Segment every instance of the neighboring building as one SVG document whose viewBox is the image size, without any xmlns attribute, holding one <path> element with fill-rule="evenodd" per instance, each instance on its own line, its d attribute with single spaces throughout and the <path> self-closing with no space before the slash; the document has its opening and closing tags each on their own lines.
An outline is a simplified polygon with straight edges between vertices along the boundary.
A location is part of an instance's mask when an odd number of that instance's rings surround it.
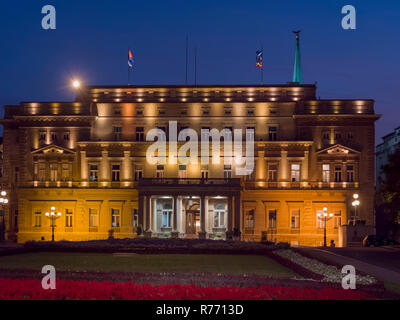
<svg viewBox="0 0 400 320">
<path fill-rule="evenodd" d="M 392 132 L 382 137 L 383 141 L 382 143 L 376 146 L 376 185 L 379 190 L 379 181 L 384 179 L 384 175 L 382 171 L 382 166 L 388 163 L 388 159 L 389 155 L 393 154 L 396 150 L 400 149 L 400 125 Z"/>
<path fill-rule="evenodd" d="M 80 88 L 75 102 L 26 102 L 13 106 L 5 106 L 5 118 L 0 122 L 4 128 L 4 169 L 2 181 L 11 198 L 6 217 L 8 238 L 23 242 L 29 240 L 51 240 L 50 222 L 45 215 L 52 206 L 63 215 L 56 221 L 55 240 L 75 240 L 106 239 L 112 231 L 117 238 L 136 237 L 135 228 L 142 224 L 146 236 L 167 236 L 220 238 L 231 237 L 234 229 L 240 229 L 243 240 L 260 240 L 262 233 L 270 240 L 285 241 L 295 244 L 317 246 L 323 242 L 323 224 L 316 216 L 326 207 L 333 217 L 327 224 L 327 237 L 338 245 L 346 245 L 345 227 L 353 213 L 351 204 L 353 193 L 359 193 L 361 203 L 356 214 L 368 230 L 372 230 L 374 221 L 374 122 L 380 117 L 374 113 L 374 100 L 316 100 L 316 86 L 291 83 L 286 85 L 122 86 L 88 86 Z M 168 131 L 169 120 L 178 121 L 178 130 L 191 127 L 200 135 L 201 128 L 254 129 L 255 171 L 249 176 L 235 175 L 236 162 L 229 166 L 223 163 L 223 148 L 221 148 L 221 161 L 217 164 L 171 164 L 173 159 L 168 158 L 166 165 L 150 165 L 146 160 L 146 151 L 151 142 L 144 141 L 149 130 L 158 127 Z"/>
</svg>

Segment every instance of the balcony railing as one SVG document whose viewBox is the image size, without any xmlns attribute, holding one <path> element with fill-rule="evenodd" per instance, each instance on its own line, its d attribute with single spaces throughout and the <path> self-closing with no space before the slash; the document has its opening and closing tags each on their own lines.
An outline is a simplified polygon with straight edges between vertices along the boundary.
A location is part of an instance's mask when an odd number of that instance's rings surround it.
<svg viewBox="0 0 400 320">
<path fill-rule="evenodd" d="M 178 186 L 187 185 L 198 185 L 231 186 L 240 187 L 240 178 L 223 179 L 225 178 L 211 178 L 209 179 L 195 178 L 144 178 L 139 180 L 138 187 L 144 186 L 163 185 L 180 185 Z"/>
</svg>

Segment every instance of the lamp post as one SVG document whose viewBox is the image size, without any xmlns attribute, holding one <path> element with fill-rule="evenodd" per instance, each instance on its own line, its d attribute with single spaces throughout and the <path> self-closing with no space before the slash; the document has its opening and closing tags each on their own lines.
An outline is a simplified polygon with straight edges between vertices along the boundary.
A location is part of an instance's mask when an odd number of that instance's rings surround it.
<svg viewBox="0 0 400 320">
<path fill-rule="evenodd" d="M 55 220 L 61 217 L 61 212 L 55 213 L 55 206 L 51 207 L 51 211 L 50 213 L 48 212 L 45 213 L 46 217 L 48 217 L 49 218 L 51 222 L 52 232 L 52 242 L 54 242 L 54 236 Z"/>
<path fill-rule="evenodd" d="M 6 240 L 5 239 L 5 221 L 4 214 L 5 216 L 4 208 L 7 203 L 8 203 L 8 199 L 6 197 L 7 193 L 3 190 L 0 194 L 0 206 L 1 204 L 0 216 L 1 220 L 0 221 L 0 241 Z"/>
<path fill-rule="evenodd" d="M 353 206 L 355 211 L 354 214 L 353 221 L 353 225 L 357 224 L 356 223 L 357 217 L 358 219 L 357 214 L 357 208 L 360 204 L 360 201 L 358 200 L 359 196 L 358 194 L 353 194 L 353 199 L 354 199 L 352 203 L 352 207 Z"/>
<path fill-rule="evenodd" d="M 333 216 L 333 214 L 331 213 L 328 214 L 327 212 L 327 208 L 325 206 L 323 209 L 323 213 L 317 213 L 317 218 L 323 221 L 324 225 L 324 242 L 323 246 L 326 247 L 326 222 L 332 218 Z"/>
</svg>

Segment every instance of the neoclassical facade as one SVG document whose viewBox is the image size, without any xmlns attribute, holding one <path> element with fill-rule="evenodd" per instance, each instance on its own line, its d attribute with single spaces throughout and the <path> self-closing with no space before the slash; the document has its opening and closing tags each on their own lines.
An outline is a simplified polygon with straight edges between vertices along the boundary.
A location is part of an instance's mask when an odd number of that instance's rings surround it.
<svg viewBox="0 0 400 320">
<path fill-rule="evenodd" d="M 50 221 L 45 214 L 53 206 L 62 216 L 56 221 L 55 240 L 79 240 L 104 239 L 112 235 L 119 238 L 136 237 L 139 225 L 147 237 L 193 237 L 222 239 L 240 236 L 244 240 L 286 241 L 293 244 L 318 246 L 322 244 L 324 223 L 317 215 L 325 208 L 332 216 L 326 223 L 327 239 L 339 245 L 346 245 L 345 227 L 351 219 L 374 228 L 374 123 L 380 116 L 375 114 L 373 100 L 316 100 L 316 86 L 290 83 L 285 85 L 141 86 L 87 86 L 77 89 L 75 102 L 24 102 L 14 106 L 5 106 L 5 115 L 1 123 L 4 129 L 2 184 L 11 197 L 6 212 L 6 237 L 20 242 L 51 239 Z M 235 129 L 243 129 L 243 140 L 248 129 L 254 140 L 254 170 L 247 175 L 237 175 L 238 164 L 234 161 L 228 165 L 224 162 L 225 150 L 221 143 L 219 161 L 182 164 L 168 154 L 164 164 L 150 164 L 145 154 L 153 141 L 145 141 L 149 130 L 158 128 L 166 132 L 166 140 L 170 140 L 169 123 L 176 120 L 178 132 L 191 128 L 202 138 L 202 130 L 215 129 L 224 130 L 220 141 L 232 138 L 225 136 Z M 355 193 L 359 194 L 360 205 L 355 212 L 351 205 Z M 178 148 L 185 144 L 185 140 L 176 142 Z"/>
</svg>

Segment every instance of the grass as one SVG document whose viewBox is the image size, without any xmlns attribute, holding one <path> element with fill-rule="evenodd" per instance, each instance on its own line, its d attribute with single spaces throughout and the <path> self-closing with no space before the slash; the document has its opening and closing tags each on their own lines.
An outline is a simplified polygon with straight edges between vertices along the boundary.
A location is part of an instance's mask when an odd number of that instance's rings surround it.
<svg viewBox="0 0 400 320">
<path fill-rule="evenodd" d="M 289 269 L 270 259 L 264 256 L 254 255 L 203 255 L 175 254 L 139 255 L 124 256 L 109 254 L 85 253 L 36 253 L 20 254 L 0 257 L 0 268 L 5 269 L 36 269 L 40 270 L 45 265 L 52 265 L 58 270 L 84 271 L 82 270 L 105 271 L 142 272 L 174 272 L 178 273 L 195 272 L 212 272 L 226 274 L 253 274 L 264 275 L 272 277 L 292 277 L 297 275 Z"/>
</svg>

